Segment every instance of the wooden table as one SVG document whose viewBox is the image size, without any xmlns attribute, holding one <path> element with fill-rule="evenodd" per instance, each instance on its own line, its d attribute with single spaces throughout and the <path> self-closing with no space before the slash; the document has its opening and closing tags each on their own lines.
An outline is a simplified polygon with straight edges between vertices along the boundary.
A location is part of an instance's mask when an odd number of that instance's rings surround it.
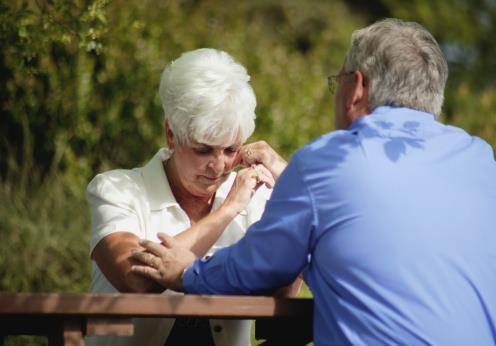
<svg viewBox="0 0 496 346">
<path fill-rule="evenodd" d="M 264 345 L 304 345 L 312 340 L 312 328 L 313 300 L 300 298 L 281 298 L 254 296 L 213 296 L 191 295 L 135 294 L 91 294 L 49 293 L 45 294 L 13 293 L 0 293 L 0 345 L 3 344 L 3 338 L 8 335 L 46 335 L 50 345 L 84 345 L 84 335 L 133 335 L 132 317 L 176 317 L 181 316 L 232 319 L 256 319 L 256 338 L 268 340 Z"/>
</svg>

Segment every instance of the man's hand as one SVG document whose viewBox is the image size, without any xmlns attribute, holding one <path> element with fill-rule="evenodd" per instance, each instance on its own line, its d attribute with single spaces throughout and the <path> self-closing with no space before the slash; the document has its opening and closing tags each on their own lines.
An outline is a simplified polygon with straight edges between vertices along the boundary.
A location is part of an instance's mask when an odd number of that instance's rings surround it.
<svg viewBox="0 0 496 346">
<path fill-rule="evenodd" d="M 182 246 L 172 237 L 160 232 L 156 236 L 163 242 L 160 244 L 147 240 L 141 240 L 139 244 L 146 250 L 144 251 L 137 251 L 132 254 L 133 258 L 144 264 L 142 265 L 134 265 L 131 270 L 136 273 L 154 280 L 165 288 L 177 291 L 182 291 L 182 275 L 184 271 L 196 258 L 193 252 Z"/>
</svg>

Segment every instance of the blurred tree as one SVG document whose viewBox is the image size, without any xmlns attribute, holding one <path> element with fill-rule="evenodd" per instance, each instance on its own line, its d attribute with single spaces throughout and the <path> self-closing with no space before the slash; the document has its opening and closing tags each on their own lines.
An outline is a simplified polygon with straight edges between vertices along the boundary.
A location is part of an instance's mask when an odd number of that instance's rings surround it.
<svg viewBox="0 0 496 346">
<path fill-rule="evenodd" d="M 8 172 L 19 177 L 24 186 L 32 176 L 34 167 L 43 174 L 52 167 L 59 168 L 67 143 L 77 136 L 74 125 L 81 120 L 81 112 L 77 112 L 78 93 L 84 85 L 84 75 L 80 76 L 78 67 L 101 50 L 100 38 L 106 32 L 106 22 L 104 11 L 106 4 L 105 0 L 87 1 L 10 1 L 0 0 L 0 38 L 2 45 L 0 56 L 0 83 L 3 87 L 0 91 L 0 105 L 3 119 L 0 125 L 2 140 L 0 144 L 0 171 L 3 178 Z"/>
<path fill-rule="evenodd" d="M 478 91 L 490 87 L 494 88 L 495 84 L 494 79 L 496 75 L 496 48 L 493 42 L 493 38 L 496 33 L 496 2 L 491 0 L 440 0 L 436 1 L 418 0 L 406 2 L 395 0 L 384 0 L 382 1 L 388 8 L 392 15 L 403 19 L 417 21 L 428 27 L 441 43 L 449 61 L 454 82 L 458 83 L 463 80 L 473 86 Z M 477 75 L 478 72 L 483 72 L 483 75 Z"/>
<path fill-rule="evenodd" d="M 235 4 L 229 1 L 93 1 L 1 1 L 0 36 L 5 47 L 0 56 L 0 83 L 6 86 L 0 96 L 1 108 L 5 119 L 0 130 L 7 135 L 0 145 L 0 171 L 3 177 L 9 172 L 19 174 L 23 169 L 25 181 L 34 166 L 44 175 L 50 169 L 63 172 L 68 184 L 82 186 L 97 171 L 117 166 L 126 167 L 138 165 L 163 143 L 161 106 L 157 94 L 160 73 L 165 65 L 185 51 L 205 46 L 226 50 L 248 67 L 259 102 L 257 138 L 264 137 L 287 155 L 316 135 L 332 128 L 330 100 L 325 87 L 326 74 L 338 70 L 350 32 L 357 24 L 359 19 L 352 19 L 341 2 L 332 3 L 287 1 L 257 1 Z"/>
</svg>

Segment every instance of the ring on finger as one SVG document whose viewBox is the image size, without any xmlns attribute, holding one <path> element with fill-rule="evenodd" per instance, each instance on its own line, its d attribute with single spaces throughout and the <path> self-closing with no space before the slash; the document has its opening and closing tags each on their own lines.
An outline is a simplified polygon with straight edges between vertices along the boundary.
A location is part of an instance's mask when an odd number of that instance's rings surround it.
<svg viewBox="0 0 496 346">
<path fill-rule="evenodd" d="M 255 174 L 255 178 L 257 183 L 261 181 L 260 173 L 256 165 L 253 165 L 250 167 L 254 170 Z"/>
</svg>

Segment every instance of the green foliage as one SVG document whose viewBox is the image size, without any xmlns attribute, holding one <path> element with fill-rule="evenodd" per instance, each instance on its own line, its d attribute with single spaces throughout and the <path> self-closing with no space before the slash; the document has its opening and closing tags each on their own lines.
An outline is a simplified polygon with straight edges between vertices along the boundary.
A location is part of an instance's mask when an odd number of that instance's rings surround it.
<svg viewBox="0 0 496 346">
<path fill-rule="evenodd" d="M 90 266 L 88 260 L 89 244 L 89 216 L 83 207 L 84 203 L 80 197 L 74 195 L 62 185 L 56 182 L 58 177 L 54 176 L 47 179 L 34 189 L 23 189 L 13 180 L 0 185 L 0 200 L 2 204 L 0 211 L 0 252 L 3 256 L 0 260 L 0 291 L 24 292 L 70 291 L 81 292 L 88 291 Z"/>
<path fill-rule="evenodd" d="M 0 84 L 4 86 L 0 92 L 1 107 L 4 120 L 0 126 L 4 138 L 0 145 L 0 171 L 3 177 L 9 172 L 15 171 L 19 176 L 22 185 L 28 184 L 28 174 L 34 167 L 44 174 L 51 169 L 57 171 L 61 169 L 71 177 L 91 174 L 83 156 L 77 160 L 73 158 L 85 148 L 84 126 L 87 121 L 87 112 L 78 107 L 84 99 L 85 88 L 88 84 L 87 77 L 81 67 L 89 65 L 89 60 L 99 52 L 101 44 L 98 40 L 105 32 L 106 22 L 103 11 L 105 2 L 100 0 L 89 3 L 80 2 L 70 2 L 62 0 L 50 2 L 36 1 L 11 1 L 7 2 L 2 0 L 0 4 L 0 35 L 3 47 L 0 57 Z M 16 171 L 16 167 L 23 167 L 23 171 Z M 32 168 L 26 165 L 33 163 Z M 79 184 L 84 181 L 80 177 Z"/>
<path fill-rule="evenodd" d="M 2 239 L 0 262 L 0 291 L 84 291 L 89 285 L 88 241 L 90 228 L 84 192 L 87 181 L 99 171 L 119 167 L 129 168 L 140 165 L 164 144 L 162 111 L 157 92 L 160 74 L 165 65 L 185 51 L 202 47 L 211 47 L 227 51 L 248 68 L 258 100 L 256 133 L 251 140 L 265 139 L 287 158 L 299 147 L 320 134 L 333 129 L 333 101 L 326 89 L 326 76 L 339 70 L 353 30 L 375 19 L 369 15 L 382 9 L 386 14 L 420 22 L 432 31 L 448 54 L 451 74 L 446 97 L 443 119 L 481 136 L 496 146 L 495 47 L 493 43 L 496 15 L 493 1 L 479 0 L 400 1 L 396 0 L 377 0 L 365 2 L 374 12 L 363 11 L 360 16 L 346 6 L 360 1 L 334 1 L 260 0 L 246 1 L 144 0 L 140 1 L 106 0 L 0 0 L 0 116 L 0 204 L 0 235 Z"/>
<path fill-rule="evenodd" d="M 329 72 L 338 70 L 349 34 L 357 24 L 346 18 L 349 14 L 341 4 L 300 3 L 293 1 L 264 1 L 239 4 L 215 1 L 206 2 L 152 1 L 121 3 L 117 1 L 108 5 L 100 0 L 83 4 L 61 1 L 29 8 L 23 1 L 17 6 L 5 6 L 4 16 L 10 18 L 4 33 L 10 48 L 2 53 L 7 73 L 2 75 L 2 81 L 7 87 L 3 108 L 7 115 L 6 130 L 13 135 L 1 146 L 0 167 L 9 170 L 7 159 L 14 152 L 17 163 L 33 156 L 35 165 L 45 170 L 52 167 L 63 172 L 68 181 L 82 184 L 96 171 L 117 166 L 133 166 L 143 161 L 163 142 L 162 113 L 157 94 L 160 73 L 165 65 L 185 51 L 206 46 L 227 50 L 249 68 L 259 100 L 259 130 L 256 135 L 273 143 L 287 155 L 316 135 L 331 128 L 330 102 L 325 87 L 325 77 Z M 337 19 L 329 22 L 328 13 L 334 13 Z"/>
</svg>

